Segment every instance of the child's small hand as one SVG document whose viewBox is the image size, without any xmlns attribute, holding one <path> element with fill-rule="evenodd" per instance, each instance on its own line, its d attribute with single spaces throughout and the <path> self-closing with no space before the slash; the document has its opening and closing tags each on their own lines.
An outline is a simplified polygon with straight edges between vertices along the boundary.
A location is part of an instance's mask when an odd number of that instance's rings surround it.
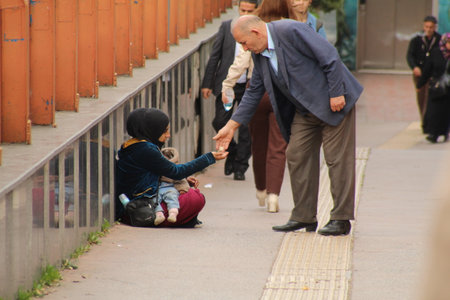
<svg viewBox="0 0 450 300">
<path fill-rule="evenodd" d="M 211 152 L 216 160 L 220 160 L 224 159 L 228 156 L 229 152 L 221 151 L 219 152 Z"/>
<path fill-rule="evenodd" d="M 194 177 L 188 177 L 187 180 L 190 186 L 196 188 L 198 188 L 199 184 L 199 181 Z"/>
</svg>

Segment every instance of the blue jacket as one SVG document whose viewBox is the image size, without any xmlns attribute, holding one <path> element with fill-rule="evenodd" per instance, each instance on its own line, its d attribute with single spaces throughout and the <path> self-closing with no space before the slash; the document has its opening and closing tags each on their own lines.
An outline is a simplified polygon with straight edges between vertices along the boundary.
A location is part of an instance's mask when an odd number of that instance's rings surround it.
<svg viewBox="0 0 450 300">
<path fill-rule="evenodd" d="M 308 14 L 306 24 L 307 24 L 312 28 L 319 34 L 326 39 L 327 38 L 326 35 L 325 28 L 324 30 L 323 23 L 320 27 L 319 30 L 315 30 L 317 29 L 317 19 L 315 16 L 308 12 Z"/>
<path fill-rule="evenodd" d="M 118 153 L 119 159 L 117 163 L 117 174 L 116 181 L 117 195 L 124 193 L 131 200 L 138 198 L 144 195 L 151 196 L 155 194 L 158 188 L 159 180 L 160 176 L 165 176 L 172 179 L 179 180 L 191 175 L 215 163 L 215 159 L 212 153 L 205 154 L 185 164 L 175 164 L 165 158 L 156 145 L 150 142 L 143 141 L 132 144 L 126 147 L 122 146 Z"/>
<path fill-rule="evenodd" d="M 335 126 L 339 124 L 347 113 L 353 108 L 363 89 L 356 79 L 342 62 L 335 48 L 329 42 L 319 35 L 307 24 L 291 20 L 280 20 L 267 24 L 273 40 L 278 62 L 278 76 L 284 80 L 291 95 L 305 108 L 311 113 L 329 125 Z M 237 111 L 233 114 L 232 119 L 241 124 L 247 124 L 253 115 L 265 91 L 267 91 L 282 134 L 287 142 L 289 140 L 291 123 L 295 114 L 295 108 L 282 92 L 275 88 L 272 80 L 269 59 L 259 54 L 253 54 L 254 65 L 255 65 L 249 88 L 245 92 Z M 333 112 L 330 107 L 330 98 L 344 95 L 346 102 L 344 109 L 338 112 Z"/>
</svg>

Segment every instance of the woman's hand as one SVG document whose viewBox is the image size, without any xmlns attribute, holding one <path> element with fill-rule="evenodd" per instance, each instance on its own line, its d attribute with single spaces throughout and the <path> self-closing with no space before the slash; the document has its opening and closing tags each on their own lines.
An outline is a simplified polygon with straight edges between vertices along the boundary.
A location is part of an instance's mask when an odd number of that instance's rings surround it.
<svg viewBox="0 0 450 300">
<path fill-rule="evenodd" d="M 197 189 L 199 185 L 199 181 L 194 177 L 188 177 L 187 180 L 189 185 L 192 187 Z"/>
<path fill-rule="evenodd" d="M 228 155 L 229 152 L 221 151 L 217 152 L 211 152 L 216 160 L 220 160 L 225 159 Z"/>
</svg>

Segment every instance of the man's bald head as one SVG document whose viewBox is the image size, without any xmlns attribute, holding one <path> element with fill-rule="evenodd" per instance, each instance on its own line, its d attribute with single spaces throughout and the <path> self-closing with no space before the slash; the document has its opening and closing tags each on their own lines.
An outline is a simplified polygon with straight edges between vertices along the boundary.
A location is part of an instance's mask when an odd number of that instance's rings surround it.
<svg viewBox="0 0 450 300">
<path fill-rule="evenodd" d="M 235 40 L 243 46 L 244 50 L 249 50 L 257 54 L 263 52 L 267 47 L 267 34 L 266 23 L 257 16 L 251 15 L 246 15 L 232 21 L 231 30 Z"/>
<path fill-rule="evenodd" d="M 259 28 L 263 25 L 265 25 L 264 21 L 261 20 L 258 16 L 252 15 L 245 15 L 233 20 L 231 24 L 231 31 L 233 34 L 235 30 L 239 30 L 239 32 L 246 34 L 250 32 L 252 28 Z"/>
</svg>

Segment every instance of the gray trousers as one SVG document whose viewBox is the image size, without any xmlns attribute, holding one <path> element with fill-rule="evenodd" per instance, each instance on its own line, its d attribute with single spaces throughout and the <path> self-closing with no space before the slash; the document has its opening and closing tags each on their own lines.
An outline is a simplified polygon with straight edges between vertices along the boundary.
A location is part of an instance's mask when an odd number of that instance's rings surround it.
<svg viewBox="0 0 450 300">
<path fill-rule="evenodd" d="M 334 206 L 330 214 L 330 220 L 354 220 L 355 179 L 355 109 L 353 108 L 338 126 L 330 126 L 311 114 L 303 115 L 297 112 L 292 123 L 290 141 L 287 148 L 286 154 L 290 176 L 294 205 L 290 220 L 309 223 L 316 222 L 319 187 L 320 167 L 320 148 L 322 144 L 326 163 L 329 169 L 330 185 Z"/>
</svg>

